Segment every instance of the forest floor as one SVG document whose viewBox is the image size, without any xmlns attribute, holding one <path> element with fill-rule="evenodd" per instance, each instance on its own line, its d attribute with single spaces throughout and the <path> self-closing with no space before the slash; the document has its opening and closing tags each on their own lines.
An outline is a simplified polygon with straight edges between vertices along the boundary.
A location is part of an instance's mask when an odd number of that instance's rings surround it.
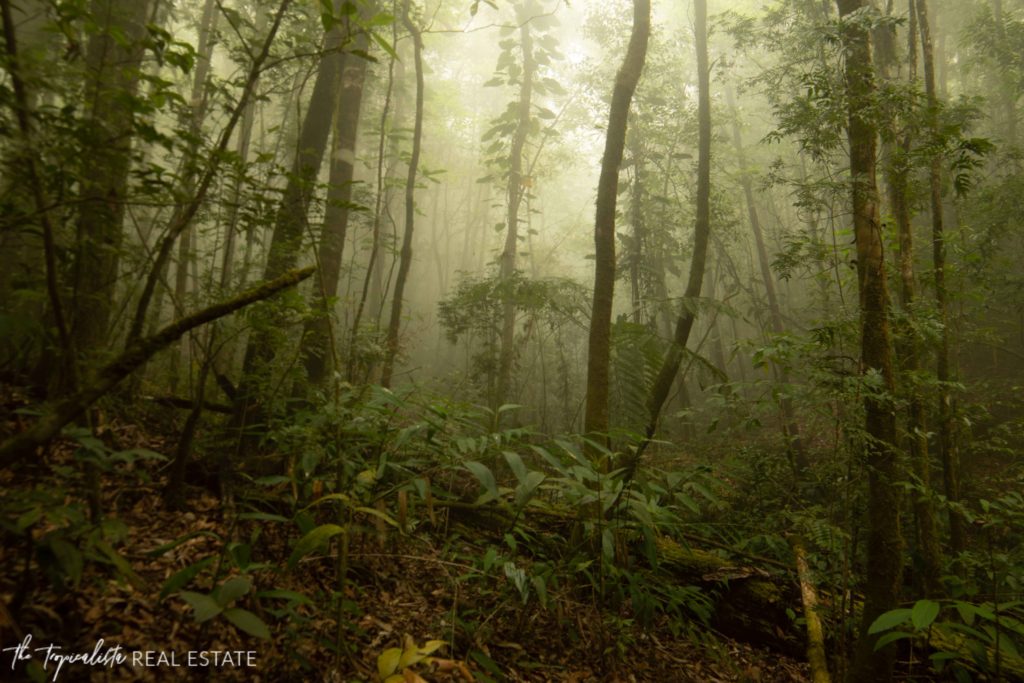
<svg viewBox="0 0 1024 683">
<path fill-rule="evenodd" d="M 56 678 L 52 660 L 41 680 L 84 681 L 242 680 L 249 681 L 376 681 L 378 657 L 389 648 L 435 640 L 445 641 L 433 660 L 412 666 L 405 681 L 593 681 L 764 682 L 809 680 L 805 663 L 734 641 L 699 626 L 661 622 L 643 629 L 627 613 L 603 612 L 570 587 L 551 596 L 545 609 L 532 602 L 522 607 L 515 592 L 500 589 L 505 577 L 476 579 L 469 559 L 485 552 L 464 534 L 381 535 L 374 528 L 351 540 L 343 635 L 348 655 L 335 662 L 338 614 L 324 605 L 337 588 L 335 555 L 308 556 L 291 572 L 283 568 L 295 533 L 284 525 L 253 520 L 231 521 L 217 497 L 206 489 L 192 488 L 185 513 L 166 509 L 161 501 L 162 461 L 138 461 L 102 478 L 101 508 L 119 536 L 115 558 L 78 539 L 88 550 L 83 561 L 63 556 L 59 543 L 48 546 L 54 556 L 39 550 L 38 539 L 61 524 L 57 514 L 33 526 L 32 539 L 0 547 L 0 679 L 31 679 L 9 648 L 31 636 L 32 648 L 55 643 L 71 654 L 120 645 L 126 651 L 151 651 L 153 657 L 112 666 L 67 663 Z M 197 624 L 191 608 L 176 593 L 160 596 L 167 580 L 186 567 L 205 561 L 190 590 L 209 590 L 214 572 L 223 580 L 238 572 L 224 558 L 228 539 L 252 544 L 251 591 L 233 604 L 248 608 L 272 626 L 270 640 L 253 638 L 220 617 Z M 47 454 L 48 468 L 37 467 L 33 480 L 1 471 L 0 484 L 6 495 L 63 492 L 66 509 L 73 510 L 82 485 L 72 460 L 76 444 L 60 441 Z M 168 455 L 174 441 L 137 426 L 114 423 L 107 430 L 119 448 L 144 448 Z M 253 666 L 187 667 L 187 653 L 253 651 Z M 264 590 L 291 591 L 310 597 L 310 602 L 289 602 L 290 619 L 276 620 L 273 608 L 282 601 L 251 598 Z M 37 547 L 35 558 L 26 565 L 26 547 Z M 188 538 L 168 550 L 153 551 L 184 536 Z"/>
</svg>

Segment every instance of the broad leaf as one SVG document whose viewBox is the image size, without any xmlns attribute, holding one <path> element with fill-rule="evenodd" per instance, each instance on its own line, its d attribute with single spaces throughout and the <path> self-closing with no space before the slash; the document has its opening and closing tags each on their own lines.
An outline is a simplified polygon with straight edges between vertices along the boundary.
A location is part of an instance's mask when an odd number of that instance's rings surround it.
<svg viewBox="0 0 1024 683">
<path fill-rule="evenodd" d="M 873 634 L 892 629 L 892 628 L 905 622 L 911 615 L 911 609 L 901 608 L 882 613 L 871 625 L 868 630 L 868 634 Z"/>
<path fill-rule="evenodd" d="M 298 562 L 304 557 L 314 551 L 324 546 L 329 540 L 338 535 L 344 533 L 344 529 L 336 524 L 325 524 L 315 528 L 310 531 L 298 541 L 289 559 L 289 568 L 293 569 Z"/>
<path fill-rule="evenodd" d="M 255 637 L 267 640 L 271 639 L 271 633 L 266 623 L 250 611 L 240 608 L 231 608 L 223 611 L 223 616 L 234 625 L 241 630 Z"/>
</svg>

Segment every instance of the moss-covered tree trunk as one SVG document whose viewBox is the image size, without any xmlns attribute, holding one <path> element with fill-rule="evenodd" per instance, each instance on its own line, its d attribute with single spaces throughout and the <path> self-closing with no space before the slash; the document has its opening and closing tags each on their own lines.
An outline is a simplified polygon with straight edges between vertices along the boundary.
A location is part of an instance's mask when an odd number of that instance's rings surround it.
<svg viewBox="0 0 1024 683">
<path fill-rule="evenodd" d="M 864 588 L 865 599 L 857 647 L 849 681 L 888 681 L 891 677 L 896 651 L 891 645 L 875 653 L 876 636 L 867 634 L 868 628 L 877 617 L 897 604 L 902 571 L 902 544 L 900 530 L 896 428 L 893 400 L 894 376 L 888 315 L 889 309 L 876 173 L 877 125 L 873 117 L 876 88 L 870 36 L 863 23 L 847 20 L 842 28 L 845 51 L 845 73 L 849 115 L 848 126 L 853 223 L 856 246 L 861 326 L 861 370 L 866 379 L 877 378 L 864 392 L 865 432 L 863 440 L 868 477 L 867 567 Z M 840 16 L 845 20 L 868 4 L 868 0 L 837 0 Z"/>
<path fill-rule="evenodd" d="M 936 356 L 936 378 L 939 383 L 938 394 L 937 445 L 943 469 L 944 493 L 952 504 L 960 501 L 960 462 L 955 423 L 954 397 L 948 384 L 955 380 L 950 361 L 951 323 L 948 308 L 948 290 L 946 282 L 946 247 L 941 176 L 941 156 L 933 153 L 929 168 L 929 190 L 932 227 L 932 244 L 935 302 L 941 329 Z M 936 84 L 936 67 L 926 0 L 917 0 L 918 25 L 920 33 L 928 111 L 928 125 L 933 138 L 941 136 L 939 120 L 939 100 Z M 962 515 L 951 509 L 950 516 L 950 543 L 954 554 L 966 549 L 966 525 Z"/>
</svg>

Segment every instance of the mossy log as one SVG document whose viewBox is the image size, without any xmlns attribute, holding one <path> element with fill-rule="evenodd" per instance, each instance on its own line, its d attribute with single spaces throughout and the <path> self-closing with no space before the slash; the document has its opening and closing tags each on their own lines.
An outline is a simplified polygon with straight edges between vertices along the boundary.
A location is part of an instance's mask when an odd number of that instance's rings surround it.
<svg viewBox="0 0 1024 683">
<path fill-rule="evenodd" d="M 767 645 L 795 657 L 803 657 L 807 653 L 787 611 L 787 607 L 799 612 L 800 596 L 794 571 L 775 561 L 765 562 L 770 566 L 787 568 L 789 572 L 772 574 L 763 569 L 756 558 L 739 564 L 714 553 L 661 536 L 656 541 L 659 569 L 685 585 L 698 585 L 716 598 L 712 626 L 725 635 L 757 645 Z M 516 524 L 533 528 L 535 538 L 544 539 L 543 530 L 558 525 L 560 533 L 569 533 L 568 525 L 579 522 L 578 515 L 572 511 L 547 505 L 528 505 L 516 522 L 513 509 L 493 504 L 481 505 L 464 501 L 440 501 L 433 501 L 437 507 L 447 508 L 461 523 L 493 533 L 502 533 Z"/>
<path fill-rule="evenodd" d="M 754 644 L 767 646 L 795 657 L 805 656 L 801 639 L 797 636 L 787 609 L 799 609 L 800 599 L 796 584 L 790 575 L 774 575 L 758 567 L 735 563 L 716 554 L 690 546 L 686 546 L 665 537 L 655 540 L 661 569 L 680 579 L 702 587 L 716 596 L 712 625 L 725 635 Z"/>
</svg>

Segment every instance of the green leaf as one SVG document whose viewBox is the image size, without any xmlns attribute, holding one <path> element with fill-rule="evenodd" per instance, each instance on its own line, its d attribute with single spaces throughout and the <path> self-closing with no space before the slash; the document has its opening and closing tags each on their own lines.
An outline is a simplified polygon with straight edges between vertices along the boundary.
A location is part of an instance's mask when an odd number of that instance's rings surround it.
<svg viewBox="0 0 1024 683">
<path fill-rule="evenodd" d="M 222 607 L 214 598 L 209 595 L 188 591 L 182 591 L 178 594 L 193 608 L 193 615 L 197 623 L 201 623 L 210 619 L 224 611 Z"/>
<path fill-rule="evenodd" d="M 499 496 L 496 481 L 494 476 L 490 469 L 484 464 L 474 461 L 466 461 L 465 466 L 480 482 L 488 493 L 496 500 Z"/>
<path fill-rule="evenodd" d="M 225 607 L 239 598 L 248 593 L 251 588 L 251 582 L 247 577 L 237 576 L 229 579 L 215 591 L 215 598 L 220 605 Z"/>
<path fill-rule="evenodd" d="M 144 553 L 148 557 L 158 557 L 188 541 L 195 537 L 206 536 L 211 538 L 219 542 L 223 542 L 223 539 L 217 534 L 213 532 L 202 530 L 188 533 L 174 540 L 157 547 Z"/>
<path fill-rule="evenodd" d="M 880 637 L 875 644 L 874 651 L 878 651 L 893 642 L 902 639 L 913 637 L 914 634 L 902 631 L 892 631 Z"/>
<path fill-rule="evenodd" d="M 513 473 L 520 483 L 526 482 L 527 473 L 527 469 L 521 457 L 518 453 L 511 451 L 503 451 L 503 455 L 508 463 Z"/>
<path fill-rule="evenodd" d="M 892 629 L 892 628 L 905 622 L 911 615 L 911 609 L 901 608 L 882 613 L 871 625 L 868 630 L 868 634 L 873 634 Z"/>
<path fill-rule="evenodd" d="M 166 581 L 161 589 L 159 596 L 159 600 L 164 600 L 171 594 L 176 592 L 189 583 L 205 568 L 212 564 L 215 558 L 211 557 L 207 557 L 180 570 L 174 574 Z"/>
<path fill-rule="evenodd" d="M 378 45 L 393 59 L 398 60 L 399 58 L 397 53 L 392 45 L 375 32 L 370 32 L 371 36 Z"/>
<path fill-rule="evenodd" d="M 298 541 L 289 559 L 289 569 L 293 569 L 302 558 L 325 545 L 331 538 L 345 532 L 343 528 L 334 524 L 326 524 L 317 527 L 311 530 Z"/>
<path fill-rule="evenodd" d="M 223 616 L 231 623 L 244 632 L 261 639 L 268 640 L 271 638 L 270 630 L 264 621 L 250 611 L 240 608 L 231 608 L 223 611 Z"/>
<path fill-rule="evenodd" d="M 292 521 L 288 518 L 277 514 L 262 512 L 247 512 L 245 513 L 239 513 L 236 518 L 239 520 L 249 520 L 275 522 L 287 522 Z"/>
<path fill-rule="evenodd" d="M 934 622 L 940 611 L 940 605 L 934 601 L 928 600 L 919 600 L 913 607 L 911 613 L 911 621 L 915 629 L 919 631 L 925 630 Z"/>
</svg>

